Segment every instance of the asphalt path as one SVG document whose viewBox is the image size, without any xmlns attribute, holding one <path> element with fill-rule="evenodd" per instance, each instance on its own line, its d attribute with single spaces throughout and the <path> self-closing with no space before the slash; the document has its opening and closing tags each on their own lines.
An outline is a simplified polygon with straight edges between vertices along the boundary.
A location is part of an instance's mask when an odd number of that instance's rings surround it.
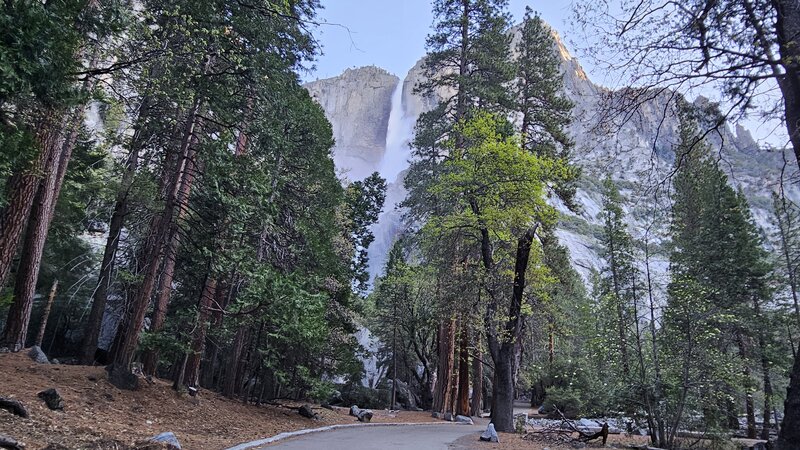
<svg viewBox="0 0 800 450">
<path fill-rule="evenodd" d="M 437 424 L 434 425 L 374 426 L 344 428 L 308 434 L 284 440 L 254 449 L 259 450 L 321 449 L 332 450 L 402 449 L 417 450 L 447 450 L 450 444 L 458 439 L 470 434 L 474 434 L 476 440 L 485 427 L 478 425 Z"/>
</svg>

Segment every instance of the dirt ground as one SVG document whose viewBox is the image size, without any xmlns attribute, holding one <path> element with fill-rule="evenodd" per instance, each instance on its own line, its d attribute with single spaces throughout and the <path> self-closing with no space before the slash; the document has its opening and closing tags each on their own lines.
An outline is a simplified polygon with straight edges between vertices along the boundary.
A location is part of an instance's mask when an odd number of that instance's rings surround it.
<svg viewBox="0 0 800 450">
<path fill-rule="evenodd" d="M 138 391 L 122 391 L 108 383 L 105 370 L 101 367 L 37 364 L 27 357 L 26 351 L 14 354 L 0 353 L 0 396 L 20 401 L 28 410 L 31 419 L 23 419 L 0 408 L 0 435 L 9 436 L 26 445 L 26 450 L 40 450 L 51 444 L 60 444 L 69 450 L 88 449 L 120 449 L 163 432 L 173 431 L 185 450 L 207 450 L 224 449 L 239 443 L 265 438 L 286 431 L 356 422 L 346 408 L 337 408 L 333 411 L 315 406 L 320 418 L 316 420 L 303 418 L 295 410 L 274 406 L 255 406 L 228 399 L 210 391 L 201 390 L 197 397 L 182 396 L 171 389 L 171 384 L 164 380 L 154 380 L 152 384 L 142 381 Z M 375 411 L 372 422 L 431 422 L 430 413 L 402 411 L 398 412 Z M 65 401 L 64 412 L 50 411 L 36 393 L 54 387 Z"/>
</svg>

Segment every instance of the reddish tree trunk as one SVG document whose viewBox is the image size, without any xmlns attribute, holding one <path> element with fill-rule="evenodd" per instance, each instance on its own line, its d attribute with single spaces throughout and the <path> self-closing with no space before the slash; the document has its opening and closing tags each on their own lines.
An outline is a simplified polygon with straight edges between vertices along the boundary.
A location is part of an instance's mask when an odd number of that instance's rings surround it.
<svg viewBox="0 0 800 450">
<path fill-rule="evenodd" d="M 184 172 L 193 168 L 196 154 L 192 148 L 195 140 L 195 130 L 198 125 L 199 117 L 200 101 L 196 99 L 189 113 L 181 142 L 177 167 L 168 186 L 164 209 L 151 228 L 143 253 L 145 266 L 142 276 L 142 281 L 135 293 L 130 305 L 129 319 L 125 322 L 127 329 L 121 330 L 124 334 L 118 350 L 114 356 L 114 365 L 110 379 L 117 386 L 123 388 L 136 388 L 136 381 L 130 377 L 130 366 L 133 360 L 140 332 L 144 324 L 144 320 L 148 305 L 156 283 L 157 273 L 164 251 L 165 242 L 173 222 L 173 218 L 178 201 L 178 192 Z"/>
<path fill-rule="evenodd" d="M 445 412 L 451 410 L 450 394 L 453 375 L 453 370 L 455 342 L 455 321 L 451 319 L 444 323 L 439 325 L 438 350 L 437 378 L 434 396 L 434 404 L 433 408 L 435 412 Z"/>
<path fill-rule="evenodd" d="M 61 186 L 58 177 L 66 172 L 60 168 L 65 166 L 71 153 L 71 149 L 63 148 L 56 155 L 55 163 L 40 182 L 28 222 L 27 230 L 21 253 L 21 258 L 18 269 L 14 288 L 14 301 L 9 309 L 2 341 L 12 351 L 18 351 L 24 348 L 42 259 L 44 246 L 50 224 L 52 220 L 56 197 Z"/>
<path fill-rule="evenodd" d="M 456 414 L 470 416 L 469 401 L 469 339 L 470 341 L 468 325 L 462 318 L 461 322 L 459 358 L 458 392 L 456 406 Z"/>
<path fill-rule="evenodd" d="M 58 160 L 58 151 L 61 147 L 60 121 L 56 117 L 55 112 L 49 112 L 40 123 L 36 137 L 36 141 L 39 151 L 37 157 L 27 169 L 22 172 L 11 177 L 8 187 L 8 203 L 0 216 L 0 288 L 4 286 L 7 278 L 19 243 L 29 216 L 42 179 L 41 173 L 50 174 Z"/>
<path fill-rule="evenodd" d="M 480 345 L 475 345 L 476 353 L 472 361 L 472 389 L 471 408 L 470 415 L 480 417 L 483 409 L 482 406 L 483 398 L 482 400 L 483 382 L 483 362 L 481 361 L 482 357 L 478 349 Z"/>
<path fill-rule="evenodd" d="M 159 283 L 158 295 L 155 304 L 150 328 L 150 332 L 157 332 L 162 329 L 166 318 L 167 309 L 172 290 L 172 286 L 174 279 L 177 254 L 180 243 L 180 237 L 177 223 L 183 219 L 188 211 L 188 202 L 194 178 L 194 170 L 185 170 L 178 196 L 178 216 L 176 222 L 171 227 L 168 239 L 168 244 L 165 250 L 162 274 Z M 158 357 L 158 352 L 152 348 L 142 355 L 144 373 L 154 375 L 157 367 Z"/>
</svg>

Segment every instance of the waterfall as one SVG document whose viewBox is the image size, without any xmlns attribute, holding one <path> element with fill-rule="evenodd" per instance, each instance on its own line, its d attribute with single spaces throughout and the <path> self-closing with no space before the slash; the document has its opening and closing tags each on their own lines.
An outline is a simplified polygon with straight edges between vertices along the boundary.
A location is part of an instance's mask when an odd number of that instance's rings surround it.
<svg viewBox="0 0 800 450">
<path fill-rule="evenodd" d="M 380 174 L 389 182 L 398 182 L 397 178 L 400 173 L 408 167 L 408 159 L 410 155 L 409 143 L 413 137 L 415 120 L 406 116 L 403 101 L 403 94 L 404 80 L 400 80 L 395 89 L 392 96 L 390 113 L 387 128 L 385 150 L 379 169 Z"/>
<path fill-rule="evenodd" d="M 379 168 L 379 173 L 387 180 L 387 191 L 383 210 L 372 229 L 375 239 L 368 249 L 369 263 L 369 272 L 371 281 L 382 272 L 388 254 L 401 228 L 402 214 L 396 207 L 405 199 L 406 192 L 403 186 L 404 171 L 408 168 L 411 151 L 409 144 L 413 138 L 416 118 L 407 116 L 403 102 L 403 94 L 404 80 L 399 80 L 391 99 L 391 107 L 387 127 L 385 149 Z"/>
</svg>

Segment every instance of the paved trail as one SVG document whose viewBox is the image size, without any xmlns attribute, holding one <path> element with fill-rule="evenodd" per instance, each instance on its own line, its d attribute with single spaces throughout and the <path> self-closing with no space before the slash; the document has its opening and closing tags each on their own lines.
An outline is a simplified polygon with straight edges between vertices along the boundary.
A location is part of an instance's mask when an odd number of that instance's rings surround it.
<svg viewBox="0 0 800 450">
<path fill-rule="evenodd" d="M 383 426 L 357 427 L 340 429 L 310 434 L 281 441 L 277 443 L 261 447 L 253 450 L 286 450 L 315 449 L 338 450 L 404 449 L 415 450 L 447 450 L 449 445 L 465 435 L 474 434 L 476 440 L 483 427 L 464 425 L 443 424 L 441 425 Z"/>
</svg>

